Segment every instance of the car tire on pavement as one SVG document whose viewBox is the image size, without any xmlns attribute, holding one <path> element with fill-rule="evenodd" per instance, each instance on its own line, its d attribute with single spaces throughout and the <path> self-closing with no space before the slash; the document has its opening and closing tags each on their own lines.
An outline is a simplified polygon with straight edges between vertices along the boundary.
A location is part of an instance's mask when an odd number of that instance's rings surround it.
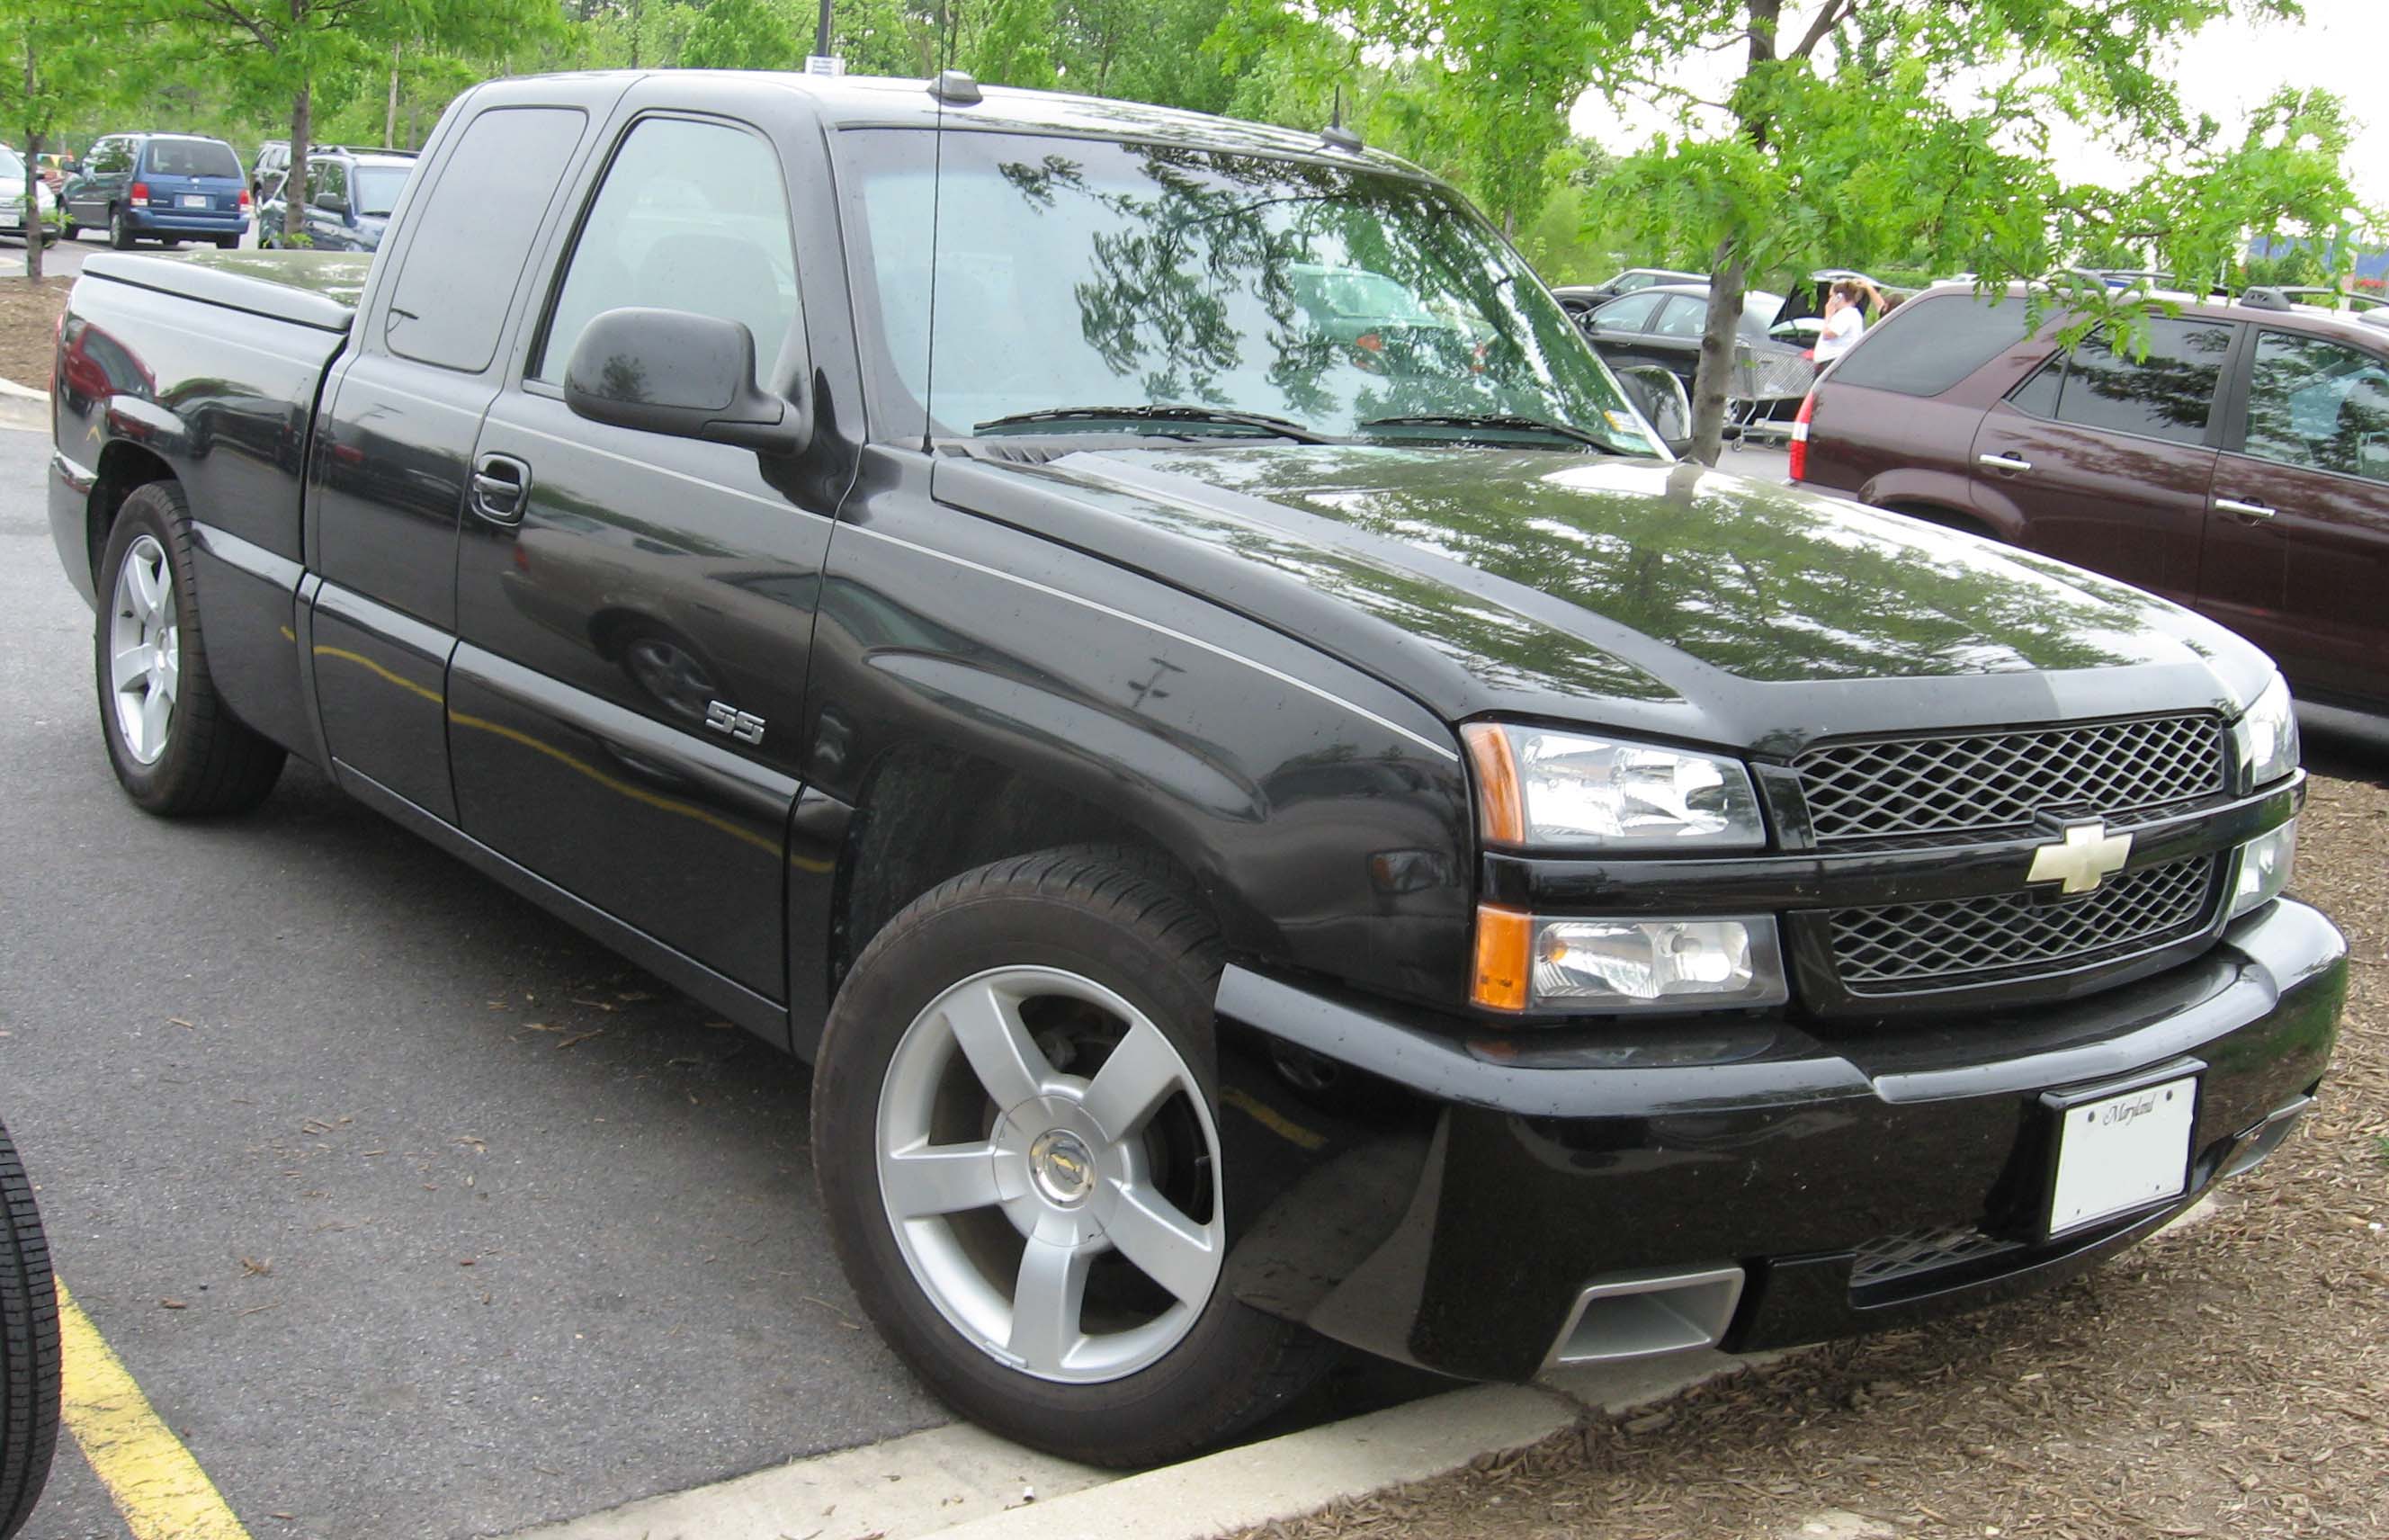
<svg viewBox="0 0 2389 1540">
<path fill-rule="evenodd" d="M 5 1127 L 0 1125 L 0 1540 L 16 1535 L 25 1525 L 44 1488 L 55 1451 L 59 1417 L 60 1354 L 57 1293 L 48 1250 L 33 1192 Z"/>
<path fill-rule="evenodd" d="M 812 1145 L 824 1209 L 847 1275 L 886 1340 L 951 1406 L 1008 1438 L 1074 1459 L 1109 1466 L 1143 1466 L 1187 1456 L 1245 1429 L 1307 1386 L 1333 1356 L 1324 1339 L 1238 1302 L 1221 1284 L 1226 1238 L 1212 1003 L 1223 958 L 1214 927 L 1154 857 L 1114 847 L 1075 847 L 998 862 L 953 879 L 910 905 L 873 938 L 838 992 L 815 1070 Z"/>
<path fill-rule="evenodd" d="M 147 811 L 168 816 L 236 813 L 254 807 L 271 790 L 284 764 L 286 751 L 233 717 L 216 692 L 211 676 L 196 597 L 187 502 L 178 483 L 161 480 L 142 485 L 127 496 L 110 531 L 95 584 L 101 600 L 96 619 L 94 650 L 97 701 L 111 766 L 127 793 Z"/>
<path fill-rule="evenodd" d="M 121 250 L 132 249 L 135 241 L 122 205 L 111 207 L 108 229 L 109 243 L 113 249 Z"/>
</svg>

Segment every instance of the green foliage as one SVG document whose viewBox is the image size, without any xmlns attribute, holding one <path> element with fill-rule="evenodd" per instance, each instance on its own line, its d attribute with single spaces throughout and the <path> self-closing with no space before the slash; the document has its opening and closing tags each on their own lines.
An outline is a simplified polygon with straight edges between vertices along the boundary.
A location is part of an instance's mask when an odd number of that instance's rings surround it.
<svg viewBox="0 0 2389 1540">
<path fill-rule="evenodd" d="M 796 45 L 785 13 L 763 0 L 710 0 L 689 28 L 679 63 L 687 68 L 747 70 L 786 69 L 799 65 L 804 55 Z"/>
</svg>

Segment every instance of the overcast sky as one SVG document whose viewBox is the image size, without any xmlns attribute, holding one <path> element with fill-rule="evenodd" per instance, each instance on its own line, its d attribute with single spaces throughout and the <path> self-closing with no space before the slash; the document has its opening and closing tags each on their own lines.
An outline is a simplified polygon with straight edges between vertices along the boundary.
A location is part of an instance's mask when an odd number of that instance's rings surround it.
<svg viewBox="0 0 2389 1540">
<path fill-rule="evenodd" d="M 2352 180 L 2360 196 L 2374 207 L 2389 207 L 2389 94 L 2382 88 L 2389 71 L 2389 0 L 2303 0 L 2307 18 L 2302 24 L 2219 22 L 2180 43 L 2176 75 L 2188 109 L 2211 114 L 2235 133 L 2251 109 L 2283 84 L 2328 89 L 2336 94 L 2363 126 L 2350 158 Z M 2083 135 L 2067 135 L 2061 126 L 2051 136 L 2061 175 L 2081 180 L 2114 180 L 2119 170 L 2117 159 Z M 1615 149 L 1642 143 L 1656 125 L 1654 119 L 1619 123 L 1605 102 L 1594 97 L 1578 106 L 1573 120 L 1577 131 Z M 1805 21 L 1810 5 L 1789 6 Z"/>
</svg>

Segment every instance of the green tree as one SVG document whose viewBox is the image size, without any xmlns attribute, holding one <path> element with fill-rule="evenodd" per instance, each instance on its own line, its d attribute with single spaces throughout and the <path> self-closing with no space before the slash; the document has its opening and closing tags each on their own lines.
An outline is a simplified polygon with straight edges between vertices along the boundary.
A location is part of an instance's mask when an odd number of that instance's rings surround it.
<svg viewBox="0 0 2389 1540">
<path fill-rule="evenodd" d="M 2335 233 L 2358 220 L 2343 166 L 2350 135 L 2338 104 L 2323 93 L 2282 92 L 2236 143 L 2185 112 L 2165 71 L 2177 44 L 2223 15 L 2293 17 L 2295 0 L 1318 0 L 1296 16 L 1282 0 L 1242 0 L 1216 42 L 1233 56 L 1284 43 L 1306 74 L 1348 71 L 1364 56 L 1408 60 L 1412 83 L 1390 95 L 1396 109 L 1440 125 L 1439 135 L 1414 128 L 1414 142 L 1456 141 L 1463 183 L 1512 231 L 1549 197 L 1568 109 L 1588 93 L 1661 110 L 1673 125 L 1616 165 L 1583 199 L 1592 217 L 1645 252 L 1694 253 L 1713 275 L 1695 404 L 1695 455 L 1714 461 L 1720 441 L 1737 318 L 1753 279 L 1774 270 L 1897 260 L 1974 269 L 1987 283 L 2047 276 L 2102 242 L 2145 247 L 2186 277 L 2225 272 L 2246 231 Z M 2127 189 L 2065 184 L 2050 167 L 2047 124 L 2084 122 L 2153 169 Z M 2138 299 L 2086 285 L 2066 293 L 2077 337 L 2102 323 L 2133 327 Z M 1727 60 L 1732 79 L 1707 97 L 1680 82 L 1683 60 Z"/>
<path fill-rule="evenodd" d="M 65 0 L 15 0 L 0 22 L 0 120 L 21 131 L 26 176 L 21 189 L 25 240 L 25 272 L 30 280 L 42 278 L 45 254 L 37 231 L 38 160 L 68 122 L 105 106 L 118 91 L 118 78 L 110 71 L 106 49 L 122 46 L 122 32 L 109 22 L 104 7 Z"/>
<path fill-rule="evenodd" d="M 168 62 L 186 70 L 219 67 L 248 99 L 287 104 L 291 157 L 287 181 L 284 235 L 295 238 L 303 236 L 308 158 L 319 85 L 377 75 L 393 48 L 494 52 L 548 32 L 563 23 L 552 0 L 146 0 L 148 13 L 176 46 Z"/>
<path fill-rule="evenodd" d="M 686 68 L 748 70 L 786 70 L 797 65 L 801 58 L 786 15 L 764 0 L 710 0 L 690 27 L 678 63 Z"/>
</svg>

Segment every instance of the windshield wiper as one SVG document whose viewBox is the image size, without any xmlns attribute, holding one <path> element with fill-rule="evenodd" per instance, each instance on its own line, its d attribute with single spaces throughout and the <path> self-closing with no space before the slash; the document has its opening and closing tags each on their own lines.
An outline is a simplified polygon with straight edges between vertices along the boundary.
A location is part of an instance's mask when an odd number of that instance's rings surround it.
<svg viewBox="0 0 2389 1540">
<path fill-rule="evenodd" d="M 1140 422 L 1207 424 L 1255 429 L 1308 445 L 1336 442 L 1291 418 L 1224 408 L 1180 404 L 1127 404 L 1123 405 L 1054 408 L 1007 415 L 974 424 L 974 431 L 1044 423 L 1115 419 Z"/>
<path fill-rule="evenodd" d="M 1369 420 L 1359 425 L 1363 430 L 1409 427 L 1479 428 L 1525 432 L 1538 432 L 1564 438 L 1612 454 L 1631 454 L 1585 430 L 1522 415 L 1507 414 L 1463 414 L 1456 413 L 1399 416 Z"/>
</svg>

